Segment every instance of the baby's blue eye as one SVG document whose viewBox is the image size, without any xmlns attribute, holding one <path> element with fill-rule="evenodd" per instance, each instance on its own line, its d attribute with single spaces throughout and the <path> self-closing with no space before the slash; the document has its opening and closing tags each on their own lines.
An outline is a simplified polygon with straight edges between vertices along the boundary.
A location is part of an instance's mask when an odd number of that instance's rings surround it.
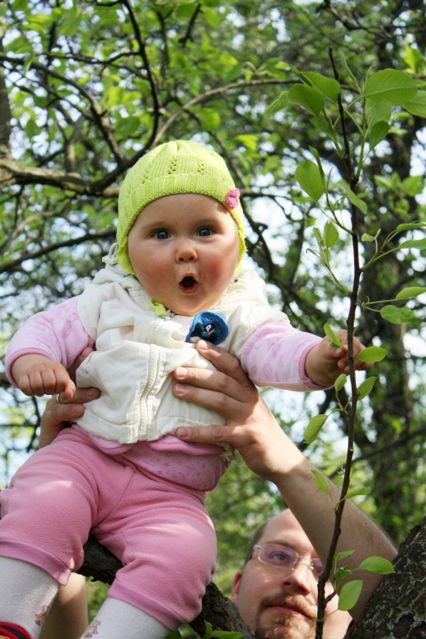
<svg viewBox="0 0 426 639">
<path fill-rule="evenodd" d="M 198 235 L 202 237 L 206 237 L 211 235 L 214 233 L 214 229 L 213 229 L 210 227 L 201 227 L 198 231 Z"/>
<path fill-rule="evenodd" d="M 168 238 L 169 236 L 169 232 L 164 229 L 156 229 L 153 233 L 153 237 L 154 237 L 159 240 L 164 240 Z"/>
</svg>

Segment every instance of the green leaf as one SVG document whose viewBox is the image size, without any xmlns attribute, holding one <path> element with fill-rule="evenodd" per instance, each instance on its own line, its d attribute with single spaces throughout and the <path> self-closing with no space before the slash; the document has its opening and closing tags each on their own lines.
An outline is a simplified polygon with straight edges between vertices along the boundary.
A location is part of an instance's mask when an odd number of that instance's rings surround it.
<svg viewBox="0 0 426 639">
<path fill-rule="evenodd" d="M 289 101 L 303 107 L 315 115 L 318 115 L 321 111 L 324 105 L 324 98 L 321 92 L 311 87 L 300 84 L 295 84 L 288 92 Z"/>
<path fill-rule="evenodd" d="M 210 132 L 215 130 L 221 123 L 221 119 L 219 114 L 216 110 L 208 108 L 203 108 L 199 114 L 200 119 L 202 123 L 204 129 Z"/>
<path fill-rule="evenodd" d="M 376 238 L 373 236 L 369 234 L 365 233 L 363 233 L 361 237 L 361 240 L 364 242 L 374 242 Z"/>
<path fill-rule="evenodd" d="M 353 608 L 356 604 L 358 600 L 362 590 L 363 584 L 362 580 L 357 579 L 348 582 L 344 584 L 339 593 L 339 598 L 338 609 L 343 611 L 347 611 Z"/>
<path fill-rule="evenodd" d="M 303 72 L 303 79 L 307 78 L 313 87 L 317 89 L 332 100 L 336 102 L 340 92 L 340 86 L 339 82 L 320 73 L 314 72 Z"/>
<path fill-rule="evenodd" d="M 410 47 L 406 47 L 403 53 L 403 58 L 407 65 L 413 73 L 417 73 L 421 71 L 424 66 L 424 61 L 423 57 L 418 49 Z"/>
<path fill-rule="evenodd" d="M 202 13 L 208 25 L 214 29 L 216 29 L 221 23 L 223 18 L 221 13 L 216 9 L 211 9 L 205 6 L 204 5 Z"/>
<path fill-rule="evenodd" d="M 309 422 L 305 430 L 304 435 L 304 439 L 306 443 L 310 443 L 315 440 L 321 429 L 328 417 L 329 416 L 324 414 L 320 414 L 313 417 Z"/>
<path fill-rule="evenodd" d="M 416 83 L 409 75 L 401 71 L 390 69 L 386 69 L 377 72 L 368 78 L 365 84 L 363 93 L 364 97 L 374 102 L 379 102 L 388 103 L 395 106 L 402 105 L 413 99 L 417 92 Z"/>
<path fill-rule="evenodd" d="M 395 299 L 398 300 L 404 300 L 413 298 L 418 296 L 426 292 L 426 287 L 414 286 L 412 287 L 407 287 L 403 289 L 396 295 Z"/>
<path fill-rule="evenodd" d="M 369 129 L 368 134 L 368 138 L 371 150 L 380 142 L 385 138 L 388 132 L 390 127 L 388 122 L 383 121 L 379 121 L 373 125 L 371 129 Z"/>
<path fill-rule="evenodd" d="M 334 554 L 334 561 L 337 565 L 338 562 L 351 556 L 354 554 L 354 550 L 347 550 L 343 551 L 340 551 Z"/>
<path fill-rule="evenodd" d="M 330 489 L 328 481 L 326 477 L 321 472 L 316 469 L 311 469 L 311 471 L 314 477 L 315 481 L 315 486 L 322 492 L 326 494 L 329 494 Z"/>
<path fill-rule="evenodd" d="M 414 197 L 414 196 L 422 194 L 424 189 L 424 178 L 420 174 L 415 176 L 410 176 L 404 179 L 401 184 L 404 191 L 407 195 Z"/>
<path fill-rule="evenodd" d="M 386 305 L 380 309 L 380 314 L 382 318 L 391 323 L 396 325 L 408 323 L 416 318 L 415 314 L 412 310 L 405 307 L 399 307 L 392 305 Z"/>
<path fill-rule="evenodd" d="M 249 149 L 254 151 L 257 149 L 258 143 L 258 136 L 253 134 L 242 134 L 235 137 L 235 140 L 242 143 L 245 147 Z"/>
<path fill-rule="evenodd" d="M 367 213 L 367 206 L 365 202 L 361 199 L 350 189 L 346 190 L 346 194 L 353 205 L 362 211 L 363 215 Z"/>
<path fill-rule="evenodd" d="M 347 375 L 341 373 L 335 381 L 334 384 L 335 391 L 338 392 L 343 388 L 346 383 L 347 379 Z"/>
<path fill-rule="evenodd" d="M 320 248 L 324 248 L 324 241 L 322 235 L 320 231 L 317 227 L 314 227 L 313 230 L 313 234 Z"/>
<path fill-rule="evenodd" d="M 410 248 L 414 248 L 422 250 L 422 249 L 426 249 L 426 237 L 425 239 L 413 240 L 408 240 L 400 244 L 398 248 L 401 249 Z"/>
<path fill-rule="evenodd" d="M 395 568 L 393 564 L 388 560 L 382 557 L 378 556 L 371 556 L 362 561 L 358 567 L 359 570 L 365 570 L 369 572 L 383 575 L 387 574 L 391 574 L 395 572 Z"/>
<path fill-rule="evenodd" d="M 345 497 L 346 500 L 352 499 L 354 496 L 363 495 L 369 495 L 370 493 L 369 489 L 359 487 L 348 491 Z"/>
<path fill-rule="evenodd" d="M 343 580 L 347 580 L 348 577 L 351 576 L 352 572 L 353 572 L 349 567 L 345 566 L 341 566 L 335 570 L 333 576 L 333 584 L 337 584 L 339 581 Z"/>
<path fill-rule="evenodd" d="M 74 35 L 80 27 L 81 22 L 83 18 L 81 14 L 81 9 L 77 8 L 72 9 L 64 12 L 62 17 L 61 30 L 62 34 L 69 37 Z"/>
<path fill-rule="evenodd" d="M 269 117 L 270 116 L 284 109 L 288 106 L 289 99 L 288 98 L 288 92 L 284 90 L 277 99 L 273 101 L 265 111 L 265 116 Z"/>
<path fill-rule="evenodd" d="M 392 110 L 391 105 L 382 103 L 373 103 L 368 101 L 366 108 L 366 116 L 369 129 L 373 129 L 374 125 L 380 122 L 388 122 L 391 116 Z"/>
<path fill-rule="evenodd" d="M 335 245 L 339 237 L 338 231 L 334 223 L 328 220 L 325 224 L 323 234 L 324 241 L 326 246 L 330 248 Z"/>
<path fill-rule="evenodd" d="M 333 330 L 330 326 L 326 323 L 323 327 L 325 335 L 330 339 L 331 345 L 332 346 L 336 348 L 341 348 L 342 344 L 341 339 Z"/>
<path fill-rule="evenodd" d="M 371 391 L 375 384 L 377 380 L 377 377 L 368 377 L 365 381 L 361 383 L 357 390 L 357 396 L 359 400 L 361 400 L 367 396 Z"/>
<path fill-rule="evenodd" d="M 410 113 L 414 115 L 422 118 L 426 118 L 426 91 L 418 91 L 414 98 L 403 103 L 401 106 Z"/>
<path fill-rule="evenodd" d="M 356 359 L 359 361 L 372 363 L 380 361 L 384 359 L 387 354 L 387 350 L 381 347 L 372 346 L 366 348 L 356 355 Z"/>
<path fill-rule="evenodd" d="M 396 231 L 398 232 L 402 232 L 406 230 L 413 230 L 417 229 L 426 228 L 426 222 L 420 222 L 416 223 L 407 223 L 401 224 L 396 227 Z"/>
<path fill-rule="evenodd" d="M 324 192 L 324 185 L 322 176 L 318 166 L 309 160 L 305 160 L 296 168 L 295 177 L 301 188 L 314 200 L 316 200 L 320 198 Z"/>
</svg>

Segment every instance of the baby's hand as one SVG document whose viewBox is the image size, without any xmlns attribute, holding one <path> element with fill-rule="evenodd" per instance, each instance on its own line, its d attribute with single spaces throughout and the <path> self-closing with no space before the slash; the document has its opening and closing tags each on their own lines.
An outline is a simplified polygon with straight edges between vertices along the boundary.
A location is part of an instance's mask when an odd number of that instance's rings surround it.
<svg viewBox="0 0 426 639">
<path fill-rule="evenodd" d="M 341 373 L 350 374 L 348 354 L 347 335 L 347 330 L 341 330 L 336 333 L 340 337 L 341 343 L 341 347 L 336 347 L 332 346 L 329 337 L 324 337 L 319 344 L 310 351 L 307 357 L 305 365 L 306 372 L 312 381 L 321 386 L 331 386 Z M 366 370 L 371 368 L 372 364 L 357 360 L 356 356 L 365 348 L 357 338 L 353 338 L 353 344 L 354 364 L 355 370 Z"/>
<path fill-rule="evenodd" d="M 51 360 L 43 355 L 24 355 L 16 359 L 12 366 L 11 372 L 18 388 L 27 395 L 34 396 L 32 395 L 40 396 L 48 394 L 62 393 L 66 399 L 71 399 L 75 391 L 75 385 L 64 366 L 61 363 Z"/>
<path fill-rule="evenodd" d="M 342 346 L 338 348 L 331 347 L 329 338 L 324 338 L 324 341 L 328 341 L 329 347 L 329 356 L 335 360 L 339 371 L 349 375 L 350 372 L 348 355 L 347 334 L 346 330 L 337 331 L 337 334 L 340 338 Z M 365 348 L 359 340 L 355 336 L 353 339 L 353 346 L 354 366 L 355 370 L 366 370 L 372 367 L 373 363 L 362 362 L 357 359 L 357 355 Z"/>
</svg>

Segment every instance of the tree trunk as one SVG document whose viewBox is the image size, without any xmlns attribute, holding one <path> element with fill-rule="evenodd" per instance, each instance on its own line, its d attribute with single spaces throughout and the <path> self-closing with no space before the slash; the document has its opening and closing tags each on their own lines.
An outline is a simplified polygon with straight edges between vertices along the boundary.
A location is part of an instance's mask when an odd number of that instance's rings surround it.
<svg viewBox="0 0 426 639">
<path fill-rule="evenodd" d="M 396 573 L 384 577 L 369 600 L 362 619 L 358 623 L 352 622 L 344 639 L 426 639 L 426 517 L 420 524 L 414 527 L 401 547 L 395 562 Z"/>
</svg>

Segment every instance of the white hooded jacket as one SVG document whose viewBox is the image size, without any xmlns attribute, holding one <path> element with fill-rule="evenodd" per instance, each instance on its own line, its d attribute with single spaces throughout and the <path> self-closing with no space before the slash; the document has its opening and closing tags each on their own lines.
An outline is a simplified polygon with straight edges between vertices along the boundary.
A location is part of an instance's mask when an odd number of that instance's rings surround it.
<svg viewBox="0 0 426 639">
<path fill-rule="evenodd" d="M 194 318 L 175 315 L 169 312 L 159 317 L 153 310 L 150 299 L 137 280 L 111 261 L 96 276 L 79 298 L 78 309 L 82 325 L 96 343 L 96 349 L 78 369 L 77 385 L 98 387 L 102 397 L 87 404 L 84 415 L 78 422 L 84 429 L 97 436 L 123 443 L 132 443 L 142 440 L 155 440 L 183 425 L 219 425 L 225 422 L 217 413 L 174 397 L 171 389 L 172 379 L 171 372 L 179 366 L 207 367 L 211 365 L 197 353 L 194 344 L 184 341 Z M 230 334 L 220 346 L 240 358 L 247 339 L 264 323 L 287 320 L 286 315 L 268 305 L 263 280 L 253 271 L 246 271 L 236 277 L 218 304 L 210 310 L 220 314 L 228 324 Z"/>
</svg>

